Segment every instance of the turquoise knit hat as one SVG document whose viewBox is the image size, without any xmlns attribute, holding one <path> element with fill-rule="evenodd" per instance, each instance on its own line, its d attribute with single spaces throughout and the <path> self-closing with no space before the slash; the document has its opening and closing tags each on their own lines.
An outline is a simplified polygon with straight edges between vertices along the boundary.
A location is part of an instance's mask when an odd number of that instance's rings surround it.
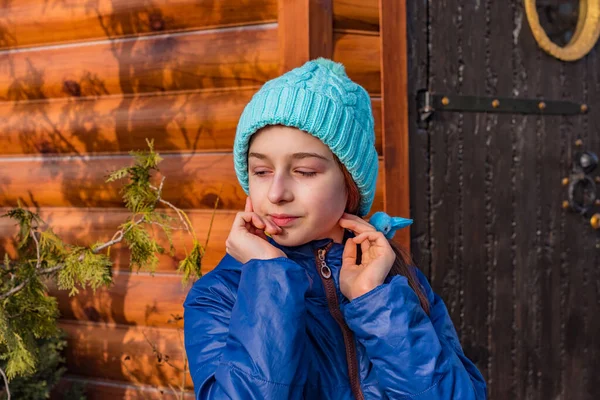
<svg viewBox="0 0 600 400">
<path fill-rule="evenodd" d="M 311 61 L 268 82 L 255 94 L 242 113 L 237 128 L 233 151 L 236 175 L 244 191 L 248 193 L 248 174 L 247 155 L 251 136 L 260 129 L 269 125 L 283 125 L 297 128 L 315 136 L 328 146 L 350 173 L 358 187 L 361 197 L 358 215 L 363 216 L 368 214 L 374 199 L 378 169 L 378 156 L 375 146 L 374 122 L 371 107 L 370 97 L 364 88 L 349 79 L 342 64 L 323 58 Z"/>
</svg>

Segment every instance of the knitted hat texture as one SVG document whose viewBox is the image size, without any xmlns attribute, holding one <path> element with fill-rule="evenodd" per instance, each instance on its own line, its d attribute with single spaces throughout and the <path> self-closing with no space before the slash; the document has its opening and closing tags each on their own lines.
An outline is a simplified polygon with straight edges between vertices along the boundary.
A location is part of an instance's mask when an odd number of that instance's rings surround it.
<svg viewBox="0 0 600 400">
<path fill-rule="evenodd" d="M 361 197 L 359 209 L 359 217 L 368 214 L 374 199 L 378 169 L 378 156 L 374 144 L 375 140 L 374 125 L 370 97 L 364 88 L 349 79 L 342 64 L 325 59 L 318 59 L 309 62 L 278 77 L 265 83 L 246 106 L 240 118 L 237 128 L 233 151 L 235 171 L 241 186 L 248 194 L 248 170 L 247 157 L 250 138 L 256 132 L 267 125 L 281 125 L 298 128 L 320 139 L 335 154 L 348 170 L 358 187 Z"/>
</svg>

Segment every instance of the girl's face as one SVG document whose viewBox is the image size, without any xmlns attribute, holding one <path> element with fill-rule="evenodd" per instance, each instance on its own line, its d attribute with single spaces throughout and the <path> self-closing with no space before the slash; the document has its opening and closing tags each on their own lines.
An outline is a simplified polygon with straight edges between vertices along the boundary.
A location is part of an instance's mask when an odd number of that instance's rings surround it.
<svg viewBox="0 0 600 400">
<path fill-rule="evenodd" d="M 267 218 L 283 228 L 282 233 L 272 236 L 276 243 L 287 246 L 297 246 L 316 239 L 329 238 L 341 244 L 343 237 L 343 229 L 337 224 L 345 209 L 347 198 L 344 176 L 328 147 L 315 137 L 298 129 L 284 126 L 267 126 L 252 136 L 248 153 L 249 195 L 255 212 L 259 215 Z"/>
</svg>

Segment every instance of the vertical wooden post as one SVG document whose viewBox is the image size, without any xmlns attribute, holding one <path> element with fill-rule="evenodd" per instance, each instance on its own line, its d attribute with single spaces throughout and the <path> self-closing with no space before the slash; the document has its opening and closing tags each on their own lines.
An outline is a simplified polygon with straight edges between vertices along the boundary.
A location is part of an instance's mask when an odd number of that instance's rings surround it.
<svg viewBox="0 0 600 400">
<path fill-rule="evenodd" d="M 406 0 L 379 0 L 380 16 L 381 62 L 382 126 L 382 140 L 384 164 L 384 210 L 389 214 L 395 216 L 409 217 L 410 211 L 409 139 L 408 130 L 408 107 L 406 21 Z M 410 229 L 403 229 L 395 236 L 395 240 L 406 248 L 410 250 Z"/>
<path fill-rule="evenodd" d="M 278 30 L 280 61 L 280 73 L 286 72 L 305 63 L 310 60 L 320 57 L 331 58 L 333 53 L 333 21 L 332 0 L 278 0 Z"/>
</svg>

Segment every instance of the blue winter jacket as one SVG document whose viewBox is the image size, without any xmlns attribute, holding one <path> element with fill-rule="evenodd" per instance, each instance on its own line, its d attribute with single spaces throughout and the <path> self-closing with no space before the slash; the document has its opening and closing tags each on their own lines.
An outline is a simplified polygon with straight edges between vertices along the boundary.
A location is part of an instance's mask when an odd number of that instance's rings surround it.
<svg viewBox="0 0 600 400">
<path fill-rule="evenodd" d="M 414 269 L 430 303 L 430 315 L 424 312 L 415 293 L 409 286 L 405 277 L 396 275 L 371 291 L 349 302 L 339 291 L 339 275 L 343 245 L 328 239 L 321 239 L 296 247 L 283 247 L 270 240 L 273 245 L 283 250 L 287 256 L 268 260 L 251 260 L 243 265 L 227 254 L 215 269 L 194 283 L 185 301 L 184 323 L 185 345 L 197 399 L 420 399 L 486 399 L 486 386 L 482 376 L 473 363 L 465 357 L 444 303 L 432 290 L 425 277 Z"/>
</svg>

